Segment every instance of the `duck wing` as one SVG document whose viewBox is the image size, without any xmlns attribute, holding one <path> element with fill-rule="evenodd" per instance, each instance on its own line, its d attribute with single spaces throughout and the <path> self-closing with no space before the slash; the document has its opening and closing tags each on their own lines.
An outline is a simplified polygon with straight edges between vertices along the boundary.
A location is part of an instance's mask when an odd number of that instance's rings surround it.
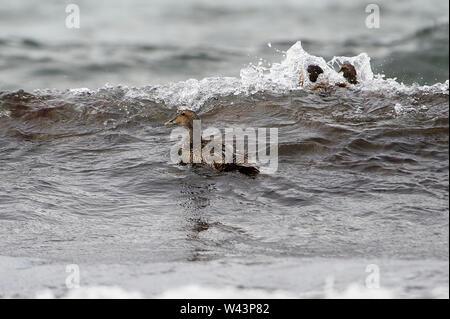
<svg viewBox="0 0 450 319">
<path fill-rule="evenodd" d="M 237 171 L 243 174 L 250 176 L 255 176 L 259 174 L 259 170 L 254 164 L 248 163 L 248 154 L 236 153 L 233 149 L 232 145 L 225 144 L 218 140 L 202 140 L 202 153 L 203 161 L 207 164 L 222 172 Z M 226 154 L 227 150 L 232 157 L 228 162 L 226 159 Z M 209 158 L 205 158 L 208 154 L 209 150 L 211 157 Z M 214 150 L 215 156 L 212 155 Z M 218 149 L 220 151 L 218 154 Z"/>
</svg>

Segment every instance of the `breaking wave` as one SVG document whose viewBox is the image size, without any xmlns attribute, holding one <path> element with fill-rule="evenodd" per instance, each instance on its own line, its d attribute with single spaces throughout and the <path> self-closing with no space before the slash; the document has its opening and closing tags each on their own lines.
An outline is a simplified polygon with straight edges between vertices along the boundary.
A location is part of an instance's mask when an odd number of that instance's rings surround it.
<svg viewBox="0 0 450 319">
<path fill-rule="evenodd" d="M 90 123 L 99 121 L 107 127 L 119 123 L 134 121 L 141 119 L 163 121 L 176 109 L 183 108 L 206 112 L 226 106 L 253 104 L 259 101 L 287 98 L 312 99 L 311 103 L 322 103 L 334 100 L 333 106 L 343 102 L 352 105 L 351 116 L 356 118 L 364 114 L 372 116 L 377 113 L 381 116 L 393 116 L 406 113 L 417 112 L 424 112 L 438 102 L 448 99 L 449 81 L 428 86 L 422 86 L 418 84 L 406 85 L 391 78 L 386 79 L 382 74 L 373 74 L 370 63 L 370 58 L 365 52 L 353 57 L 337 56 L 326 62 L 322 57 L 312 56 L 303 49 L 301 42 L 297 42 L 288 50 L 282 53 L 284 57 L 281 62 L 271 64 L 263 61 L 257 64 L 250 64 L 240 71 L 240 77 L 223 77 L 205 78 L 201 80 L 190 79 L 185 81 L 153 86 L 135 87 L 106 85 L 98 89 L 79 88 L 62 91 L 49 89 L 38 90 L 28 93 L 22 90 L 11 92 L 0 92 L 0 119 L 9 124 L 8 118 L 27 122 L 43 118 L 50 121 L 55 128 L 55 123 L 73 124 L 79 121 Z M 324 71 L 319 77 L 317 81 L 331 86 L 346 81 L 337 69 L 344 63 L 350 63 L 355 66 L 358 76 L 358 85 L 348 84 L 346 88 L 337 88 L 331 92 L 314 92 L 310 90 L 315 83 L 310 83 L 306 70 L 309 64 L 319 65 Z M 372 104 L 368 109 L 363 101 L 371 100 Z M 23 128 L 18 130 L 17 134 L 26 134 Z M 77 134 L 83 134 L 83 130 L 76 128 Z"/>
</svg>

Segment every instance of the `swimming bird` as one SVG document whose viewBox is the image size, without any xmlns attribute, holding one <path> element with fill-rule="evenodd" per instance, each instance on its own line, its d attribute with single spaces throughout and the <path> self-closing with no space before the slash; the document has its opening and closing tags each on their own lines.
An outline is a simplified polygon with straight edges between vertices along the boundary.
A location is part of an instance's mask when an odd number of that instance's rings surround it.
<svg viewBox="0 0 450 319">
<path fill-rule="evenodd" d="M 338 72 L 343 72 L 343 75 L 346 80 L 350 83 L 352 84 L 356 84 L 358 83 L 357 78 L 357 73 L 355 68 L 352 64 L 346 63 L 344 64 L 343 64 Z"/>
<path fill-rule="evenodd" d="M 186 127 L 189 131 L 189 140 L 184 141 L 185 145 L 189 144 L 190 153 L 189 154 L 190 158 L 182 160 L 184 163 L 188 162 L 192 164 L 199 163 L 210 166 L 221 172 L 238 171 L 243 174 L 250 176 L 254 176 L 259 173 L 259 169 L 255 166 L 249 163 L 248 162 L 248 154 L 244 154 L 244 160 L 242 163 L 238 161 L 236 153 L 232 152 L 232 162 L 228 164 L 225 160 L 225 149 L 230 146 L 222 143 L 218 144 L 216 142 L 217 149 L 220 149 L 219 159 L 212 162 L 210 161 L 206 161 L 203 154 L 203 150 L 207 147 L 208 144 L 215 141 L 206 141 L 201 138 L 201 131 L 199 135 L 201 142 L 201 152 L 195 152 L 194 147 L 194 120 L 200 120 L 196 113 L 190 110 L 181 110 L 175 118 L 163 124 L 166 126 L 175 125 Z"/>
<path fill-rule="evenodd" d="M 319 75 L 325 72 L 323 70 L 320 66 L 316 65 L 309 65 L 307 69 L 307 71 L 309 74 L 309 78 L 312 83 L 316 82 Z"/>
<path fill-rule="evenodd" d="M 349 83 L 354 84 L 358 84 L 357 77 L 357 73 L 355 67 L 349 63 L 343 64 L 338 72 L 343 72 L 343 76 Z M 309 78 L 312 83 L 316 82 L 318 77 L 324 71 L 319 66 L 315 65 L 308 65 L 307 71 L 309 74 Z M 332 87 L 332 86 L 324 82 L 322 82 L 312 87 L 312 91 L 323 89 L 328 92 Z M 347 87 L 347 83 L 338 82 L 334 86 L 346 88 Z"/>
</svg>

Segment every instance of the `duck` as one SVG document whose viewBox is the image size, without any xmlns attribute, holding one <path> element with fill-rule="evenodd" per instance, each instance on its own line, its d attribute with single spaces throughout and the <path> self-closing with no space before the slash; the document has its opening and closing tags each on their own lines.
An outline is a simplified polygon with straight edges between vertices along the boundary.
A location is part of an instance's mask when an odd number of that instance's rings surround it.
<svg viewBox="0 0 450 319">
<path fill-rule="evenodd" d="M 357 77 L 357 73 L 355 68 L 352 64 L 348 63 L 344 63 L 339 70 L 338 73 L 342 72 L 344 77 L 348 83 L 353 84 L 358 84 Z M 307 73 L 308 71 L 310 81 L 315 84 L 320 74 L 324 73 L 323 69 L 317 65 L 309 65 L 307 68 Z M 331 89 L 331 85 L 324 82 L 322 82 L 312 87 L 312 91 L 323 89 L 327 91 Z M 346 88 L 347 87 L 347 83 L 338 82 L 334 86 Z M 303 83 L 303 78 L 300 82 Z"/>
<path fill-rule="evenodd" d="M 357 72 L 355 68 L 352 64 L 348 63 L 343 63 L 345 64 L 342 64 L 340 69 L 338 72 L 338 73 L 343 72 L 343 76 L 349 83 L 354 84 L 358 84 L 357 77 Z"/>
<path fill-rule="evenodd" d="M 307 73 L 308 71 L 310 81 L 313 83 L 315 83 L 316 82 L 319 75 L 325 72 L 323 70 L 320 66 L 316 65 L 309 65 L 307 68 Z"/>
<path fill-rule="evenodd" d="M 232 152 L 232 162 L 228 164 L 225 160 L 225 149 L 229 146 L 222 143 L 216 144 L 221 151 L 221 159 L 217 161 L 206 161 L 203 157 L 203 151 L 210 142 L 201 138 L 201 131 L 199 135 L 201 142 L 200 144 L 202 152 L 196 152 L 194 149 L 193 137 L 194 137 L 194 120 L 200 120 L 199 116 L 192 110 L 183 109 L 179 111 L 176 117 L 164 123 L 164 126 L 170 126 L 175 125 L 187 128 L 189 132 L 189 137 L 190 159 L 183 159 L 183 163 L 186 164 L 186 162 L 197 165 L 197 164 L 209 166 L 221 172 L 230 172 L 235 171 L 251 177 L 254 177 L 260 173 L 259 168 L 249 163 L 248 162 L 248 154 L 244 154 L 244 162 L 242 163 L 237 161 L 236 153 Z M 187 137 L 184 142 L 187 147 Z"/>
</svg>

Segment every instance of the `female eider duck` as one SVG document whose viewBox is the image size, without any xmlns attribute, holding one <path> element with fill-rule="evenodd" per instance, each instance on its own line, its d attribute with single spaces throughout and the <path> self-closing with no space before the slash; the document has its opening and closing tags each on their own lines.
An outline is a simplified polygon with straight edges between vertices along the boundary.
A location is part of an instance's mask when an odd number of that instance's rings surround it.
<svg viewBox="0 0 450 319">
<path fill-rule="evenodd" d="M 194 134 L 193 130 L 194 126 L 194 120 L 199 120 L 199 118 L 194 111 L 186 110 L 181 110 L 175 118 L 163 124 L 166 126 L 175 125 L 186 127 L 189 131 L 189 141 L 187 138 L 182 144 L 187 146 L 188 142 L 190 151 L 189 154 L 190 158 L 188 159 L 183 158 L 182 162 L 185 163 L 197 164 L 198 163 L 210 166 L 221 172 L 237 171 L 248 176 L 256 176 L 259 172 L 258 168 L 248 163 L 248 154 L 245 154 L 243 163 L 238 162 L 236 154 L 232 152 L 232 162 L 228 164 L 225 160 L 225 151 L 226 147 L 230 147 L 222 143 L 220 144 L 216 144 L 218 149 L 221 150 L 220 159 L 211 163 L 204 160 L 202 152 L 210 141 L 206 141 L 201 138 L 201 133 L 200 131 L 201 147 L 201 151 L 198 155 L 194 150 L 194 143 L 193 138 Z"/>
<path fill-rule="evenodd" d="M 343 72 L 343 76 L 349 83 L 354 84 L 358 84 L 357 77 L 357 73 L 355 68 L 352 64 L 348 63 L 344 63 L 346 64 L 343 64 L 338 72 Z"/>
</svg>

